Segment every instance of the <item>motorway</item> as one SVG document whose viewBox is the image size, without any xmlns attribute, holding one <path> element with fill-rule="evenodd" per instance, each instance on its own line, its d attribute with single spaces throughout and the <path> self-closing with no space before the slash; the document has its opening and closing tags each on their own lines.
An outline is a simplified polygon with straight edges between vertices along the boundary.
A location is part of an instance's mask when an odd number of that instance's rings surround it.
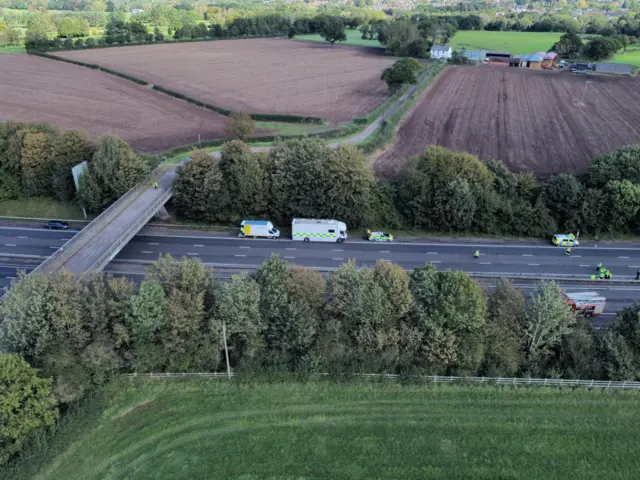
<svg viewBox="0 0 640 480">
<path fill-rule="evenodd" d="M 144 265 L 155 260 L 161 254 L 169 253 L 176 258 L 188 256 L 197 258 L 221 271 L 236 271 L 254 269 L 274 252 L 292 263 L 325 271 L 333 270 L 352 258 L 360 265 L 372 266 L 378 260 L 390 260 L 408 270 L 429 263 L 441 270 L 448 269 L 463 270 L 472 273 L 511 277 L 521 275 L 539 278 L 570 277 L 576 280 L 587 280 L 595 271 L 595 266 L 599 261 L 612 272 L 614 279 L 633 280 L 640 267 L 640 246 L 631 244 L 585 244 L 574 248 L 571 256 L 566 256 L 563 248 L 544 243 L 528 242 L 480 241 L 474 244 L 467 241 L 432 240 L 385 243 L 374 243 L 352 238 L 343 244 L 295 242 L 289 239 L 268 240 L 240 239 L 224 234 L 209 232 L 186 232 L 150 233 L 146 229 L 129 243 L 106 269 L 106 271 L 140 278 Z M 37 228 L 0 227 L 0 288 L 7 286 L 20 268 L 30 270 L 70 239 L 77 231 L 49 231 Z M 606 313 L 612 313 L 621 307 L 640 299 L 640 286 L 607 284 L 576 284 L 567 280 L 560 283 L 566 290 L 597 291 L 607 297 Z M 527 290 L 533 286 L 531 281 L 516 279 L 515 283 Z M 480 258 L 474 261 L 473 254 L 476 248 L 480 249 Z"/>
</svg>

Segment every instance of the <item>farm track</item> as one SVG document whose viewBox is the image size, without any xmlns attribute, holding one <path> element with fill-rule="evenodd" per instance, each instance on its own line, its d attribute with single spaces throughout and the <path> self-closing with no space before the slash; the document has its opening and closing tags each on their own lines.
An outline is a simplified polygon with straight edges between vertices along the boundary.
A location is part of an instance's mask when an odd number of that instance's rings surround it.
<svg viewBox="0 0 640 480">
<path fill-rule="evenodd" d="M 382 71 L 395 62 L 393 58 L 382 55 L 377 49 L 343 46 L 333 46 L 309 42 L 300 42 L 281 39 L 245 39 L 204 42 L 123 47 L 117 48 L 59 52 L 54 55 L 73 60 L 99 64 L 104 67 L 133 76 L 217 106 L 236 111 L 242 110 L 257 113 L 290 114 L 317 116 L 333 122 L 343 122 L 367 114 L 387 98 L 387 87 L 380 79 Z"/>
<path fill-rule="evenodd" d="M 440 145 L 451 149 L 476 155 L 483 160 L 499 159 L 516 171 L 532 171 L 540 176 L 585 170 L 590 160 L 600 154 L 607 153 L 627 144 L 640 142 L 640 84 L 636 79 L 599 76 L 586 77 L 557 72 L 522 70 L 503 67 L 453 67 L 442 73 L 410 116 L 404 120 L 391 147 L 375 160 L 374 169 L 379 176 L 392 177 L 406 165 L 408 157 L 419 155 L 428 145 Z"/>
<path fill-rule="evenodd" d="M 118 135 L 139 151 L 153 153 L 186 144 L 198 142 L 198 133 L 203 140 L 225 137 L 224 126 L 227 118 L 210 111 L 206 110 L 119 78 L 87 68 L 28 55 L 6 54 L 0 57 L 0 121 L 20 121 L 51 124 L 61 129 L 85 129 L 93 138 L 106 133 Z"/>
</svg>

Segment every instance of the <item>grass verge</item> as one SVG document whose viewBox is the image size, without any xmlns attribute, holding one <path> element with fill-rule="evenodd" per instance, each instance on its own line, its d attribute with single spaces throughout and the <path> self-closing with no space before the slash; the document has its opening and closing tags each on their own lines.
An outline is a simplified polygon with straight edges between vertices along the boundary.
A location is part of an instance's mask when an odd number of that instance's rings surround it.
<svg viewBox="0 0 640 480">
<path fill-rule="evenodd" d="M 458 31 L 450 43 L 454 50 L 466 49 L 475 50 L 505 51 L 514 54 L 529 54 L 541 51 L 547 52 L 555 42 L 559 40 L 561 33 L 555 32 L 511 32 L 481 31 Z"/>
<path fill-rule="evenodd" d="M 640 395 L 636 392 L 530 388 L 430 385 L 407 385 L 358 381 L 346 383 L 315 382 L 247 383 L 210 379 L 141 380 L 120 378 L 78 413 L 45 445 L 7 473 L 14 480 L 25 478 L 83 480 L 110 478 L 144 479 L 151 478 L 191 479 L 200 478 L 294 478 L 339 480 L 457 478 L 598 479 L 635 478 L 640 464 L 635 448 L 640 440 Z"/>
<path fill-rule="evenodd" d="M 32 217 L 39 218 L 62 219 L 83 220 L 82 210 L 79 206 L 71 202 L 63 202 L 45 197 L 32 197 L 13 200 L 0 201 L 0 216 Z"/>
<path fill-rule="evenodd" d="M 25 49 L 24 45 L 0 45 L 0 54 L 6 53 L 7 54 L 22 54 L 26 53 L 26 49 Z"/>
</svg>

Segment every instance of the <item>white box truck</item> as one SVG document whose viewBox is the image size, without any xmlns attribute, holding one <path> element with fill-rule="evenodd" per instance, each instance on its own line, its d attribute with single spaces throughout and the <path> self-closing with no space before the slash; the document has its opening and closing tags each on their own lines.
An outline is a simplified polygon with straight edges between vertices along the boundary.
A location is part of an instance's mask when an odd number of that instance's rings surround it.
<svg viewBox="0 0 640 480">
<path fill-rule="evenodd" d="M 280 232 L 275 228 L 271 222 L 263 220 L 244 220 L 241 222 L 239 238 L 244 238 L 249 237 L 258 238 L 258 237 L 271 239 L 280 237 Z"/>
<path fill-rule="evenodd" d="M 335 220 L 309 219 L 304 219 L 294 218 L 292 222 L 292 239 L 295 240 L 308 242 L 312 241 L 327 242 L 332 242 L 343 243 L 347 238 L 347 228 L 345 223 Z"/>
</svg>

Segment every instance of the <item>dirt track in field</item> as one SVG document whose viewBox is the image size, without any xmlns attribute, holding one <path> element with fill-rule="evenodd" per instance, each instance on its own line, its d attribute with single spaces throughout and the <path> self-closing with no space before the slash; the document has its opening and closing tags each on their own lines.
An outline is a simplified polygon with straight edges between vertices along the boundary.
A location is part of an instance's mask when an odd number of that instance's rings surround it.
<svg viewBox="0 0 640 480">
<path fill-rule="evenodd" d="M 442 73 L 413 112 L 402 124 L 392 146 L 374 161 L 374 169 L 380 176 L 392 177 L 405 166 L 409 157 L 419 155 L 428 145 L 440 145 L 451 149 L 476 155 L 483 160 L 498 159 L 516 171 L 532 171 L 541 176 L 558 173 L 584 171 L 591 159 L 600 154 L 607 153 L 627 144 L 640 142 L 640 80 L 599 75 L 583 76 L 561 72 L 536 71 L 493 66 L 453 67 Z"/>
<path fill-rule="evenodd" d="M 365 114 L 374 109 L 387 98 L 387 86 L 379 79 L 383 70 L 394 63 L 394 58 L 383 56 L 379 50 L 281 39 L 243 39 L 191 43 L 136 46 L 78 51 L 60 52 L 55 55 L 90 63 L 94 63 L 147 81 L 214 105 L 236 111 L 317 116 L 333 122 L 343 122 Z"/>
<path fill-rule="evenodd" d="M 139 151 L 151 153 L 190 143 L 197 143 L 199 133 L 202 140 L 226 137 L 224 126 L 227 118 L 122 79 L 83 67 L 57 61 L 25 55 L 2 54 L 0 58 L 0 121 L 47 122 L 61 129 L 85 129 L 93 138 L 106 133 L 118 135 Z"/>
</svg>

